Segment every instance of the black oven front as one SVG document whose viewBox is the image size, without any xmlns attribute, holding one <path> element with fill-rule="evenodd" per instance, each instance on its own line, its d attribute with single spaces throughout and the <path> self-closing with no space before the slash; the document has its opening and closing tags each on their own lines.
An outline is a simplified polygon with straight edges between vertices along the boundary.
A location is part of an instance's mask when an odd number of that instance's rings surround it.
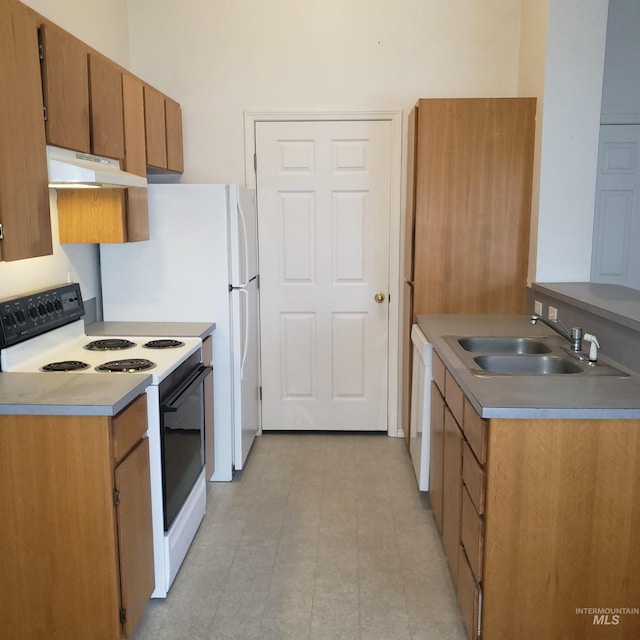
<svg viewBox="0 0 640 640">
<path fill-rule="evenodd" d="M 204 466 L 204 382 L 212 373 L 212 367 L 203 365 L 200 361 L 202 357 L 198 351 L 166 377 L 159 385 L 160 419 L 164 528 L 167 532 L 194 485 Z"/>
</svg>

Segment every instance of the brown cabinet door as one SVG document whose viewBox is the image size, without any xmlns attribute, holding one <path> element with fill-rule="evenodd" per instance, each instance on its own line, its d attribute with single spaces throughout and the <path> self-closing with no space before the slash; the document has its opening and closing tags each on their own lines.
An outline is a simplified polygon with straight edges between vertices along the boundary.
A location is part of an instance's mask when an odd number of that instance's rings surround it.
<svg viewBox="0 0 640 640">
<path fill-rule="evenodd" d="M 60 189 L 57 193 L 58 222 L 60 243 L 119 243 L 128 241 L 127 228 L 126 193 L 129 190 L 121 189 Z"/>
<path fill-rule="evenodd" d="M 124 168 L 131 173 L 146 177 L 145 117 L 143 82 L 131 75 L 124 73 L 122 77 L 124 112 L 125 157 Z M 147 188 L 128 188 L 126 198 L 127 226 L 127 241 L 149 240 Z"/>
<path fill-rule="evenodd" d="M 154 573 L 149 460 L 149 452 L 148 439 L 145 438 L 115 470 L 115 486 L 119 494 L 119 504 L 117 508 L 117 520 L 122 610 L 126 611 L 126 620 L 124 624 L 124 636 L 129 637 L 143 613 L 153 591 L 154 585 Z"/>
<path fill-rule="evenodd" d="M 444 417 L 445 407 L 444 400 L 436 385 L 432 382 L 431 389 L 430 427 L 431 431 L 430 448 L 430 463 L 429 496 L 435 520 L 439 530 L 442 534 L 443 496 L 443 467 L 444 445 Z"/>
<path fill-rule="evenodd" d="M 415 288 L 414 307 L 416 313 L 525 313 L 526 297 L 536 103 L 534 98 L 464 98 L 460 99 L 425 99 L 419 101 L 417 130 L 419 134 L 416 156 L 416 203 L 414 281 Z"/>
<path fill-rule="evenodd" d="M 91 128 L 91 147 L 94 154 L 117 159 L 124 159 L 125 155 L 122 73 L 115 64 L 106 58 L 95 54 L 89 54 L 89 73 Z"/>
<path fill-rule="evenodd" d="M 184 172 L 183 151 L 182 114 L 180 104 L 168 98 L 165 98 L 166 141 L 167 149 L 167 169 L 180 173 Z"/>
<path fill-rule="evenodd" d="M 453 582 L 457 586 L 457 575 L 458 557 L 460 542 L 461 504 L 462 482 L 462 448 L 463 438 L 459 427 L 449 409 L 445 407 L 444 416 L 444 443 L 443 466 L 443 503 L 442 532 L 444 549 L 450 566 Z"/>
<path fill-rule="evenodd" d="M 41 37 L 43 49 L 42 81 L 44 101 L 47 113 L 46 128 L 46 139 L 49 144 L 84 152 L 90 152 L 90 123 L 89 100 L 88 51 L 83 43 L 52 23 L 46 23 L 41 26 Z"/>
<path fill-rule="evenodd" d="M 145 84 L 144 89 L 145 141 L 146 139 L 146 164 L 151 167 L 161 169 L 167 169 L 167 164 L 166 128 L 165 121 L 165 102 L 164 97 L 160 92 Z"/>
<path fill-rule="evenodd" d="M 0 216 L 4 237 L 0 242 L 0 259 L 8 261 L 52 254 L 52 245 L 45 145 L 45 137 L 36 20 L 28 11 L 17 3 L 2 1 L 0 5 L 0 185 Z"/>
<path fill-rule="evenodd" d="M 144 97 L 143 82 L 131 75 L 124 72 L 122 76 L 123 110 L 124 116 L 123 120 L 125 147 L 125 157 L 124 168 L 129 172 L 146 178 L 145 120 Z"/>
</svg>

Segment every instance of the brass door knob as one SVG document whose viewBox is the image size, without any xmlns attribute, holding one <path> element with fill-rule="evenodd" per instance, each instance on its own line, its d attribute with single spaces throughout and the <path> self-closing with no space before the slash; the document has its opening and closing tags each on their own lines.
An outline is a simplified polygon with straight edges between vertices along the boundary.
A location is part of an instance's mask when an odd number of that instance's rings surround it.
<svg viewBox="0 0 640 640">
<path fill-rule="evenodd" d="M 374 298 L 376 302 L 381 303 L 385 300 L 385 294 L 380 292 L 379 292 L 375 294 Z"/>
</svg>

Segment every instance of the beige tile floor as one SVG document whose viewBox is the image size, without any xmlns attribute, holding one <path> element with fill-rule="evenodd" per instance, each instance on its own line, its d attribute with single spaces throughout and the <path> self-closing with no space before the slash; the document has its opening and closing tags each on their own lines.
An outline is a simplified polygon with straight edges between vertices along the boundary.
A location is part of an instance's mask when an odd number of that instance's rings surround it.
<svg viewBox="0 0 640 640">
<path fill-rule="evenodd" d="M 132 640 L 419 640 L 463 640 L 466 636 L 440 542 L 428 504 L 419 493 L 404 441 L 381 434 L 289 434 L 269 433 L 257 438 L 244 470 L 230 483 L 212 483 L 207 496 L 207 514 L 166 600 L 151 600 Z"/>
</svg>

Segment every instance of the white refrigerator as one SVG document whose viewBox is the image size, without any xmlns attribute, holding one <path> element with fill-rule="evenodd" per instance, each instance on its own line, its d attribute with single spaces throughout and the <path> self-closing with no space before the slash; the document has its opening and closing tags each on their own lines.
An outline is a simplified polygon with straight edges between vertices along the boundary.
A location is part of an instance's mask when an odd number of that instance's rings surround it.
<svg viewBox="0 0 640 640">
<path fill-rule="evenodd" d="M 103 312 L 105 321 L 200 322 L 216 322 L 213 334 L 214 369 L 214 471 L 210 481 L 228 481 L 232 479 L 233 471 L 242 469 L 255 437 L 260 432 L 259 367 L 259 290 L 257 243 L 257 217 L 254 191 L 240 185 L 158 184 L 148 186 L 150 240 L 126 244 L 104 244 L 100 246 Z"/>
</svg>

